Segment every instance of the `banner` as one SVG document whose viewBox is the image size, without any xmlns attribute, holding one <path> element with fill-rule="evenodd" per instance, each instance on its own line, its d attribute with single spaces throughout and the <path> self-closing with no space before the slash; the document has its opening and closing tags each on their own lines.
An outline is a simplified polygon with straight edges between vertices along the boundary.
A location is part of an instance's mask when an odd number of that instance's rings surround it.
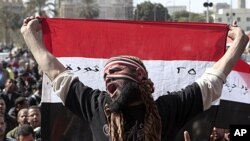
<svg viewBox="0 0 250 141">
<path fill-rule="evenodd" d="M 154 99 L 171 91 L 179 90 L 189 84 L 193 82 L 202 75 L 206 68 L 210 67 L 224 54 L 225 50 L 228 29 L 226 24 L 221 24 L 196 23 L 154 22 L 125 21 L 105 20 L 93 20 L 71 19 L 42 19 L 43 36 L 44 42 L 49 51 L 59 59 L 66 68 L 76 74 L 84 84 L 96 89 L 105 90 L 103 75 L 103 68 L 108 58 L 119 55 L 131 55 L 136 56 L 142 59 L 149 73 L 149 78 L 151 78 L 155 85 Z M 246 79 L 250 73 L 248 70 L 239 72 L 236 68 L 228 78 L 226 85 L 223 90 L 223 99 L 231 100 L 239 102 L 249 103 L 245 95 L 250 95 L 249 90 L 249 80 Z M 53 111 L 49 110 L 48 104 L 52 103 L 61 105 L 60 100 L 56 95 L 51 92 L 51 86 L 49 80 L 44 76 L 42 104 L 46 109 L 46 113 L 52 115 Z M 47 124 L 46 131 L 42 132 L 45 139 L 55 141 L 63 138 L 59 136 L 65 134 L 65 130 L 61 131 L 57 134 L 57 138 L 51 136 L 52 132 L 47 130 L 57 126 L 51 122 L 50 126 Z M 53 119 L 48 114 L 42 117 Z M 62 121 L 73 120 L 70 117 Z M 62 127 L 68 128 L 70 123 Z M 232 95 L 239 96 L 236 100 Z M 60 119 L 64 118 L 60 115 Z"/>
</svg>

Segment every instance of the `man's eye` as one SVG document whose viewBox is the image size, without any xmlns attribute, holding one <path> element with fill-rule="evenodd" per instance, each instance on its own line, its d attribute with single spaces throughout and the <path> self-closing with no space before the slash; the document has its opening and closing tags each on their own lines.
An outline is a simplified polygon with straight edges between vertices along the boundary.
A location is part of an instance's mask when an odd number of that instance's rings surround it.
<svg viewBox="0 0 250 141">
<path fill-rule="evenodd" d="M 107 75 L 106 72 L 103 77 L 105 81 Z"/>
<path fill-rule="evenodd" d="M 119 71 L 123 70 L 121 69 L 123 68 L 111 68 L 113 69 L 109 69 L 109 73 L 113 73 Z"/>
</svg>

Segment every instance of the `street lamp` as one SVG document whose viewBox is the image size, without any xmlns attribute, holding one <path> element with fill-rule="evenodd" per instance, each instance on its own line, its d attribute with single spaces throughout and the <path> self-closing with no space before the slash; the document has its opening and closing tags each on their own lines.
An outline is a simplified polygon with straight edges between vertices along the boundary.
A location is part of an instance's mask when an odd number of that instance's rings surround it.
<svg viewBox="0 0 250 141">
<path fill-rule="evenodd" d="M 156 6 L 158 5 L 154 4 L 154 10 L 153 8 L 154 12 L 154 21 L 156 21 L 156 16 L 157 16 L 156 14 L 157 10 L 156 12 L 157 8 Z"/>
<path fill-rule="evenodd" d="M 209 22 L 209 7 L 212 7 L 213 5 L 213 3 L 211 2 L 209 2 L 209 0 L 206 1 L 208 2 L 206 2 L 202 5 L 205 7 L 207 7 L 206 17 L 206 21 Z"/>
</svg>

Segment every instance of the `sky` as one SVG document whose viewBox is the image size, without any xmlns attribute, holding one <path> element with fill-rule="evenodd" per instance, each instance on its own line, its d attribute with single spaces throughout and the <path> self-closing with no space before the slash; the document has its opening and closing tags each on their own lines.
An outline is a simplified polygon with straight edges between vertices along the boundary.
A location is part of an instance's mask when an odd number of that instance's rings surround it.
<svg viewBox="0 0 250 141">
<path fill-rule="evenodd" d="M 209 1 L 207 2 L 212 2 L 213 4 L 218 3 L 227 3 L 231 5 L 231 3 L 232 1 L 233 9 L 236 8 L 237 8 L 237 0 L 134 0 L 134 5 L 141 3 L 145 1 L 149 1 L 153 3 L 160 3 L 165 6 L 184 5 L 187 7 L 187 11 L 195 12 L 196 13 L 204 13 L 202 12 L 206 10 L 206 7 L 203 7 L 203 3 Z M 246 4 L 247 8 L 250 8 L 250 0 L 246 0 Z"/>
</svg>

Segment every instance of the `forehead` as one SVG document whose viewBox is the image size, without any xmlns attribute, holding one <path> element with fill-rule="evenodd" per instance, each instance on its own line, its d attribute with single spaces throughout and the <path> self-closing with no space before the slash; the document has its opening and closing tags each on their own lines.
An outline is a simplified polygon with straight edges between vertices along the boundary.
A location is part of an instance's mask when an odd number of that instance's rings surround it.
<svg viewBox="0 0 250 141">
<path fill-rule="evenodd" d="M 33 135 L 31 134 L 30 134 L 26 136 L 22 136 L 22 135 L 19 137 L 20 141 L 34 141 Z"/>
<path fill-rule="evenodd" d="M 128 66 L 124 64 L 115 63 L 117 64 L 112 64 L 106 67 L 108 68 L 111 69 L 109 68 L 121 67 Z"/>
<path fill-rule="evenodd" d="M 24 111 L 19 111 L 18 115 L 27 115 L 28 114 L 28 110 L 22 110 Z"/>
<path fill-rule="evenodd" d="M 0 119 L 1 124 L 2 123 L 5 122 L 4 119 L 5 118 L 1 116 Z"/>
<path fill-rule="evenodd" d="M 5 105 L 5 101 L 2 99 L 0 99 L 0 103 L 2 104 L 3 102 Z"/>
<path fill-rule="evenodd" d="M 29 109 L 28 112 L 29 114 L 34 113 L 40 113 L 40 110 L 38 109 Z"/>
</svg>

